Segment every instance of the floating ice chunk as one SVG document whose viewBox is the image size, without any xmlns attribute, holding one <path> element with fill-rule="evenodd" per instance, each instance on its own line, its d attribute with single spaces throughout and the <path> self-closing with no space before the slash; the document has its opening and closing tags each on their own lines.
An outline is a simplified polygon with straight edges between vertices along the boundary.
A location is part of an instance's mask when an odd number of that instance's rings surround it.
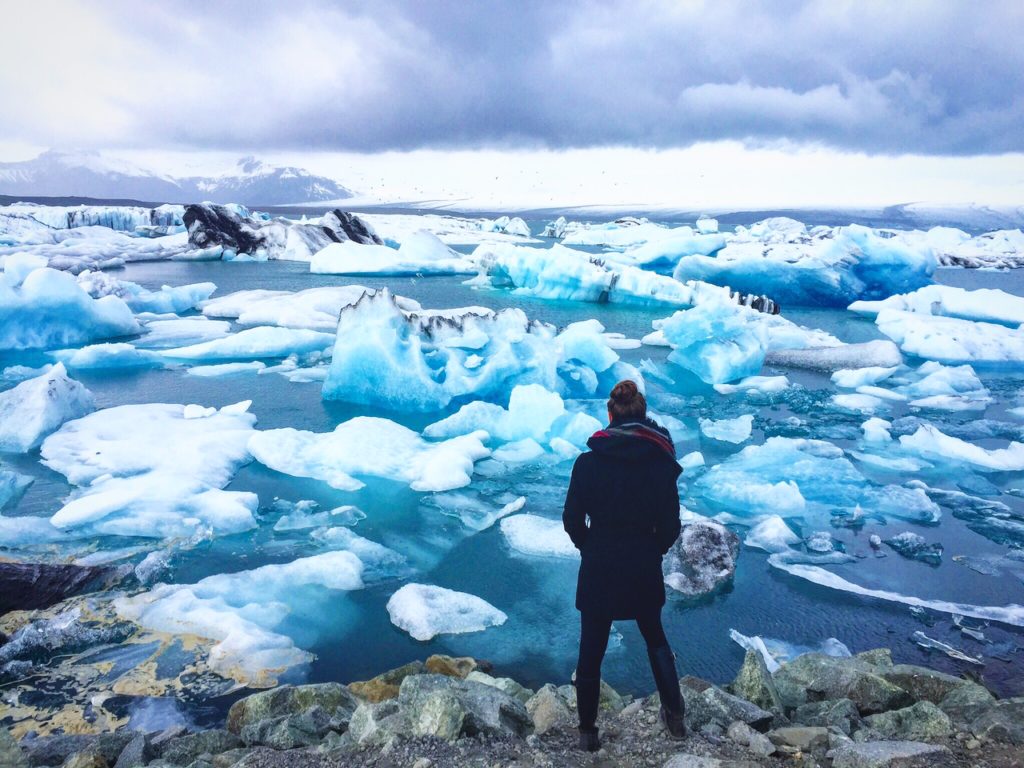
<svg viewBox="0 0 1024 768">
<path fill-rule="evenodd" d="M 898 310 L 922 314 L 996 323 L 1017 327 L 1024 322 L 1024 298 L 996 289 L 981 289 L 973 290 L 943 285 L 929 285 L 908 294 L 895 295 L 880 301 L 858 301 L 850 305 L 849 310 L 873 317 L 885 310 Z"/>
<path fill-rule="evenodd" d="M 538 384 L 516 386 L 510 395 L 508 410 L 496 404 L 477 401 L 466 404 L 455 414 L 425 428 L 423 434 L 428 437 L 450 437 L 479 430 L 485 430 L 492 439 L 511 443 L 528 439 L 551 446 L 554 440 L 563 440 L 581 450 L 592 433 L 601 428 L 601 424 L 596 418 L 583 413 L 570 414 L 566 409 L 561 397 Z"/>
<path fill-rule="evenodd" d="M 0 376 L 5 381 L 17 383 L 28 379 L 37 377 L 45 374 L 54 368 L 52 364 L 47 363 L 37 368 L 21 365 L 15 365 L 4 368 Z"/>
<path fill-rule="evenodd" d="M 126 303 L 113 295 L 94 300 L 80 287 L 73 276 L 48 268 L 38 268 L 25 272 L 16 267 L 19 262 L 8 257 L 4 274 L 0 278 L 0 316 L 4 317 L 0 329 L 0 350 L 65 347 L 101 339 L 136 334 L 140 328 Z"/>
<path fill-rule="evenodd" d="M 894 343 L 883 340 L 876 340 L 868 342 L 845 344 L 833 346 L 809 346 L 805 348 L 795 348 L 771 350 L 766 356 L 766 362 L 772 364 L 826 371 L 866 367 L 895 367 L 902 364 L 902 357 L 898 348 Z"/>
<path fill-rule="evenodd" d="M 748 446 L 711 468 L 690 487 L 713 506 L 745 517 L 774 514 L 786 517 L 818 512 L 828 516 L 848 514 L 859 505 L 867 512 L 922 522 L 936 522 L 942 513 L 921 489 L 893 485 L 877 486 L 859 473 L 840 448 L 824 441 L 778 437 L 771 437 L 762 445 Z"/>
<path fill-rule="evenodd" d="M 144 335 L 132 342 L 137 348 L 156 349 L 165 349 L 191 345 L 226 337 L 230 332 L 230 323 L 223 321 L 212 321 L 202 317 L 189 317 L 147 320 L 144 324 Z"/>
<path fill-rule="evenodd" d="M 421 230 L 404 239 L 400 247 L 395 249 L 382 245 L 363 245 L 349 241 L 329 244 L 314 255 L 310 263 L 310 272 L 317 274 L 344 274 L 401 275 L 429 274 L 438 275 L 471 274 L 476 271 L 476 262 L 454 252 L 431 233 Z"/>
<path fill-rule="evenodd" d="M 749 394 L 755 392 L 766 394 L 772 394 L 784 391 L 790 387 L 790 382 L 784 374 L 779 376 L 750 376 L 742 379 L 734 384 L 718 384 L 714 385 L 715 390 L 721 394 L 733 394 L 739 392 Z"/>
<path fill-rule="evenodd" d="M 610 386 L 620 378 L 640 375 L 636 369 L 620 362 L 604 341 L 600 323 L 570 324 L 560 335 L 549 325 L 529 321 L 519 308 L 496 312 L 478 307 L 405 313 L 386 289 L 374 293 L 368 292 L 355 304 L 342 310 L 331 364 L 323 391 L 324 397 L 400 410 L 438 410 L 447 406 L 452 399 L 473 396 L 478 399 L 503 398 L 518 384 L 536 383 L 564 395 L 592 396 L 599 387 Z"/>
<path fill-rule="evenodd" d="M 360 519 L 365 519 L 366 515 L 355 506 L 349 505 L 338 507 L 329 511 L 317 512 L 318 504 L 311 500 L 303 500 L 293 503 L 278 499 L 271 507 L 276 511 L 281 511 L 285 513 L 275 522 L 274 531 L 287 531 L 338 525 L 355 525 Z"/>
<path fill-rule="evenodd" d="M 247 448 L 256 459 L 268 467 L 287 474 L 321 480 L 338 489 L 357 490 L 365 485 L 353 475 L 369 475 L 398 480 L 419 491 L 443 491 L 469 485 L 474 462 L 488 456 L 491 452 L 480 442 L 487 437 L 482 431 L 439 442 L 426 442 L 415 432 L 386 418 L 358 417 L 341 424 L 331 433 L 315 433 L 286 428 L 254 433 Z"/>
<path fill-rule="evenodd" d="M 764 550 L 771 553 L 786 551 L 799 544 L 801 540 L 789 527 L 779 515 L 769 515 L 757 523 L 754 527 L 749 530 L 744 539 L 744 543 L 749 546 Z"/>
<path fill-rule="evenodd" d="M 512 549 L 527 555 L 569 558 L 578 558 L 580 554 L 563 528 L 561 520 L 554 520 L 530 514 L 522 514 L 506 517 L 500 521 L 501 532 Z"/>
<path fill-rule="evenodd" d="M 266 565 L 252 570 L 210 576 L 194 584 L 161 584 L 149 591 L 115 600 L 113 605 L 120 615 L 149 629 L 165 633 L 194 635 L 215 641 L 209 653 L 209 665 L 214 671 L 243 683 L 261 687 L 274 684 L 281 671 L 312 661 L 312 655 L 296 646 L 291 638 L 275 631 L 297 603 L 317 602 L 316 590 L 350 591 L 363 588 L 363 562 L 349 551 L 332 551 L 286 563 Z"/>
<path fill-rule="evenodd" d="M 427 641 L 439 634 L 457 634 L 482 631 L 490 627 L 504 624 L 508 616 L 478 596 L 431 585 L 411 583 L 405 585 L 391 596 L 386 606 L 392 623 L 419 641 Z"/>
<path fill-rule="evenodd" d="M 532 462 L 545 456 L 545 449 L 530 437 L 507 443 L 494 450 L 491 457 L 497 461 L 508 464 L 516 464 Z"/>
<path fill-rule="evenodd" d="M 407 576 L 411 571 L 406 558 L 394 550 L 358 535 L 347 527 L 327 527 L 318 529 L 311 534 L 312 539 L 322 545 L 334 550 L 351 552 L 359 558 L 363 566 L 362 576 L 364 581 L 371 582 Z"/>
<path fill-rule="evenodd" d="M 831 637 L 813 646 L 791 643 L 786 641 L 758 636 L 747 637 L 730 628 L 730 636 L 732 640 L 747 650 L 752 650 L 760 654 L 764 660 L 770 672 L 774 673 L 784 664 L 800 656 L 810 653 L 818 653 L 839 658 L 847 658 L 853 655 L 847 646 L 836 638 Z"/>
<path fill-rule="evenodd" d="M 920 560 L 935 565 L 940 563 L 944 547 L 939 543 L 927 544 L 926 540 L 920 535 L 910 531 L 906 531 L 886 540 L 884 542 L 901 555 L 910 559 Z"/>
<path fill-rule="evenodd" d="M 857 299 L 880 298 L 902 290 L 912 290 L 930 283 L 937 261 L 931 247 L 923 244 L 912 244 L 892 238 L 884 238 L 869 228 L 852 225 L 807 235 L 805 231 L 778 238 L 778 232 L 756 234 L 753 226 L 747 233 L 740 233 L 712 257 L 691 255 L 680 259 L 673 276 L 680 280 L 699 280 L 732 287 L 745 292 L 763 292 L 784 304 L 844 306 Z"/>
<path fill-rule="evenodd" d="M 889 430 L 892 428 L 892 423 L 877 417 L 872 417 L 865 421 L 861 426 L 864 433 L 864 437 L 865 441 L 875 443 L 886 443 L 892 440 Z"/>
<path fill-rule="evenodd" d="M 696 222 L 697 231 L 703 234 L 717 233 L 719 228 L 719 223 L 717 219 L 706 216 L 701 216 Z"/>
<path fill-rule="evenodd" d="M 519 217 L 510 217 L 506 215 L 500 217 L 492 222 L 486 227 L 492 231 L 499 232 L 520 237 L 530 237 L 531 233 L 529 228 L 525 221 Z"/>
<path fill-rule="evenodd" d="M 990 231 L 974 237 L 968 237 L 965 232 L 959 234 L 963 237 L 948 236 L 937 242 L 931 239 L 935 230 L 949 228 L 934 228 L 927 233 L 934 247 L 940 252 L 941 264 L 974 268 L 987 268 L 1002 269 L 1020 267 L 1024 258 L 1024 233 L 1019 229 Z"/>
<path fill-rule="evenodd" d="M 819 553 L 826 554 L 835 551 L 835 544 L 832 535 L 827 531 L 817 531 L 809 535 L 805 541 L 805 545 L 809 551 Z"/>
<path fill-rule="evenodd" d="M 705 461 L 703 455 L 698 451 L 694 451 L 683 456 L 679 461 L 680 465 L 684 471 L 689 470 L 693 470 L 705 466 Z"/>
<path fill-rule="evenodd" d="M 478 247 L 471 256 L 480 266 L 481 274 L 472 280 L 473 284 L 513 289 L 518 293 L 549 299 L 650 306 L 691 307 L 707 299 L 734 300 L 729 289 L 702 283 L 685 283 L 630 265 L 613 264 L 587 253 L 556 245 L 549 249 L 533 248 L 500 244 L 486 244 Z"/>
<path fill-rule="evenodd" d="M 899 441 L 902 448 L 907 451 L 934 460 L 940 460 L 954 464 L 966 464 L 979 471 L 1024 471 L 1024 443 L 1012 442 L 1005 448 L 990 450 L 943 433 L 931 424 L 921 424 L 913 434 L 900 436 Z"/>
<path fill-rule="evenodd" d="M 1024 362 L 1024 330 L 988 323 L 886 309 L 879 313 L 876 320 L 879 330 L 898 344 L 904 352 L 923 358 L 950 363 L 964 362 L 993 365 L 1019 365 Z"/>
<path fill-rule="evenodd" d="M 189 368 L 185 371 L 188 375 L 200 377 L 215 377 L 230 376 L 243 373 L 260 372 L 266 368 L 266 364 L 260 361 L 252 361 L 248 362 L 240 362 L 197 366 Z"/>
<path fill-rule="evenodd" d="M 739 546 L 739 538 L 722 524 L 708 519 L 696 519 L 684 524 L 677 539 L 663 558 L 662 567 L 664 582 L 670 588 L 688 597 L 693 597 L 710 594 L 732 579 L 735 572 Z"/>
<path fill-rule="evenodd" d="M 123 299 L 134 312 L 170 313 L 179 313 L 196 308 L 216 290 L 216 284 L 208 282 L 175 287 L 165 285 L 158 291 L 151 291 L 135 283 L 118 279 L 104 272 L 86 270 L 78 274 L 78 284 L 94 298 L 113 295 Z"/>
<path fill-rule="evenodd" d="M 930 650 L 937 650 L 957 660 L 983 666 L 985 663 L 982 659 L 970 656 L 952 646 L 935 639 L 928 637 L 923 631 L 915 631 L 912 636 L 915 643 L 921 647 Z"/>
<path fill-rule="evenodd" d="M 746 441 L 751 436 L 753 421 L 753 415 L 745 414 L 735 418 L 719 420 L 700 419 L 700 429 L 705 436 L 715 440 L 736 444 Z"/>
<path fill-rule="evenodd" d="M 305 354 L 324 351 L 335 341 L 332 334 L 302 329 L 295 329 L 264 326 L 247 329 L 225 337 L 188 346 L 163 350 L 159 353 L 168 358 L 180 360 L 221 360 L 267 358 L 282 358 L 292 354 Z"/>
<path fill-rule="evenodd" d="M 81 488 L 50 520 L 56 527 L 67 530 L 81 528 L 91 533 L 163 538 L 193 535 L 197 529 L 212 528 L 215 534 L 234 533 L 254 528 L 257 503 L 256 494 L 221 490 L 250 458 L 246 445 L 253 432 L 254 416 L 235 406 L 227 406 L 204 418 L 185 418 L 185 406 L 164 404 L 124 405 L 99 411 L 67 423 L 43 442 L 41 453 L 45 464 Z"/>
<path fill-rule="evenodd" d="M 840 346 L 841 341 L 824 332 L 804 329 L 777 315 L 769 315 L 722 301 L 706 301 L 692 309 L 680 311 L 668 318 L 655 321 L 656 333 L 644 338 L 644 343 L 665 343 L 673 348 L 668 360 L 690 370 L 704 381 L 713 384 L 721 384 L 757 375 L 769 352 L 815 347 Z"/>
<path fill-rule="evenodd" d="M 166 360 L 154 352 L 138 349 L 132 344 L 120 342 L 118 343 L 103 343 L 86 346 L 79 349 L 60 350 L 50 353 L 54 357 L 73 370 L 128 368 L 157 368 L 166 365 Z"/>
<path fill-rule="evenodd" d="M 868 394 L 857 393 L 853 394 L 840 394 L 834 395 L 831 399 L 832 403 L 838 407 L 847 410 L 868 414 L 886 406 L 885 401 L 878 397 Z"/>
<path fill-rule="evenodd" d="M 688 227 L 681 227 L 669 231 L 663 236 L 627 250 L 621 258 L 625 262 L 660 272 L 671 274 L 680 259 L 694 254 L 706 256 L 714 253 L 726 245 L 726 239 L 716 233 L 696 233 Z"/>
<path fill-rule="evenodd" d="M 602 223 L 564 222 L 560 225 L 561 233 L 555 236 L 563 238 L 566 245 L 601 246 L 611 248 L 627 248 L 640 245 L 650 241 L 655 241 L 676 236 L 693 236 L 694 230 L 687 226 L 676 228 L 669 228 L 661 224 L 651 222 L 645 218 L 623 217 L 615 221 Z"/>
<path fill-rule="evenodd" d="M 1001 622 L 1015 626 L 1024 626 L 1024 606 L 1013 604 L 997 606 L 981 606 L 938 600 L 930 600 L 902 594 L 887 590 L 864 587 L 849 581 L 819 566 L 784 562 L 778 555 L 770 555 L 769 564 L 792 575 L 823 587 L 891 602 L 895 602 L 948 614 L 958 614 L 969 617 Z"/>
<path fill-rule="evenodd" d="M 465 493 L 442 493 L 423 500 L 446 514 L 458 517 L 467 527 L 477 531 L 485 530 L 501 519 L 522 509 L 526 503 L 526 496 L 517 497 L 500 507 L 495 504 Z"/>
<path fill-rule="evenodd" d="M 861 368 L 836 370 L 830 378 L 838 387 L 849 389 L 856 389 L 863 386 L 877 384 L 893 375 L 898 367 L 889 367 L 870 366 Z"/>
<path fill-rule="evenodd" d="M 989 393 L 970 365 L 950 367 L 934 361 L 930 361 L 923 364 L 916 370 L 904 377 L 905 382 L 894 391 L 911 400 L 911 405 L 916 407 L 949 410 L 983 410 L 991 400 Z"/>
<path fill-rule="evenodd" d="M 45 437 L 55 431 L 66 421 L 80 417 L 96 409 L 92 394 L 81 383 L 69 378 L 63 365 L 58 363 L 52 369 L 38 377 L 25 381 L 0 394 L 0 451 L 25 453 L 39 446 Z"/>
</svg>

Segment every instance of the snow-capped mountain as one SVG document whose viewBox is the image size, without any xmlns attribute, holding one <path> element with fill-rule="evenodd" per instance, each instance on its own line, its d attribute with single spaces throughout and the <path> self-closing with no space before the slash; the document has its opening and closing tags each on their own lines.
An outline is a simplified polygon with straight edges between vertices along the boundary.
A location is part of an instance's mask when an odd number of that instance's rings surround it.
<svg viewBox="0 0 1024 768">
<path fill-rule="evenodd" d="M 179 178 L 156 174 L 92 152 L 68 153 L 50 150 L 32 160 L 0 164 L 0 194 L 16 196 L 78 196 L 105 199 L 132 199 L 150 202 L 184 203 L 206 201 L 221 203 L 235 202 L 250 206 L 266 206 L 342 199 L 352 197 L 352 192 L 335 181 L 300 168 L 269 166 L 253 157 L 241 158 L 234 171 L 220 176 Z"/>
</svg>

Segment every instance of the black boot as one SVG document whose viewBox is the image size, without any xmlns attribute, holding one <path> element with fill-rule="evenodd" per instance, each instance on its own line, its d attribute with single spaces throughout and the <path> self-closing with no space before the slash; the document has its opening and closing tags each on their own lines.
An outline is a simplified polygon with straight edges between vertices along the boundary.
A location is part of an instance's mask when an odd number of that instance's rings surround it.
<svg viewBox="0 0 1024 768">
<path fill-rule="evenodd" d="M 598 710 L 600 691 L 600 678 L 585 678 L 577 677 L 574 682 L 576 689 L 577 708 L 579 717 L 579 746 L 581 750 L 591 752 L 597 751 L 601 746 L 596 722 Z"/>
<path fill-rule="evenodd" d="M 684 717 L 685 708 L 680 692 L 674 654 L 668 644 L 658 648 L 648 649 L 648 653 L 653 675 L 661 701 L 660 719 L 671 737 L 675 739 L 685 738 L 686 732 Z"/>
</svg>

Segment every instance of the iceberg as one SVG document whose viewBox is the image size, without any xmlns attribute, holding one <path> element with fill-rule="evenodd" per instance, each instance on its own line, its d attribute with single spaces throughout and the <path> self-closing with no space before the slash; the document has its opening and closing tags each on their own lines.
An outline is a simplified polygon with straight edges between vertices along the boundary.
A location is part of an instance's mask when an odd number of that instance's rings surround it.
<svg viewBox="0 0 1024 768">
<path fill-rule="evenodd" d="M 183 219 L 184 205 L 163 205 L 151 208 L 139 206 L 117 206 L 95 205 L 57 206 L 20 203 L 10 206 L 6 210 L 28 216 L 53 229 L 72 229 L 82 227 L 104 227 L 116 231 L 146 235 L 158 230 L 165 234 L 184 229 Z"/>
<path fill-rule="evenodd" d="M 667 360 L 689 370 L 709 384 L 723 384 L 758 375 L 770 351 L 777 356 L 781 351 L 826 348 L 826 354 L 831 353 L 833 347 L 842 349 L 842 342 L 825 332 L 805 329 L 779 316 L 760 313 L 749 308 L 720 301 L 707 301 L 691 309 L 678 311 L 670 317 L 653 322 L 656 331 L 643 339 L 645 344 L 665 344 L 673 348 Z"/>
<path fill-rule="evenodd" d="M 838 387 L 848 389 L 856 389 L 863 386 L 872 386 L 890 377 L 897 371 L 898 367 L 866 366 L 866 367 L 836 370 L 831 376 L 831 380 Z"/>
<path fill-rule="evenodd" d="M 561 520 L 550 519 L 530 514 L 519 514 L 502 518 L 500 522 L 500 529 L 509 546 L 514 550 L 525 555 L 577 559 L 580 555 L 565 531 Z"/>
<path fill-rule="evenodd" d="M 113 605 L 119 615 L 151 630 L 177 635 L 192 635 L 214 641 L 209 651 L 209 665 L 212 670 L 241 683 L 257 687 L 272 686 L 281 672 L 312 661 L 313 655 L 297 647 L 292 639 L 276 630 L 297 606 L 307 609 L 326 608 L 326 598 L 318 597 L 319 590 L 350 591 L 363 588 L 363 563 L 357 555 L 347 551 L 332 551 L 280 564 L 272 564 L 234 573 L 209 576 L 193 584 L 160 584 L 148 591 L 129 597 L 116 598 Z"/>
<path fill-rule="evenodd" d="M 33 479 L 0 466 L 0 510 L 18 501 L 23 493 L 33 481 Z M 0 542 L 3 542 L 2 533 L 0 533 Z"/>
<path fill-rule="evenodd" d="M 4 245 L 5 237 L 0 233 L 0 261 L 19 254 L 31 255 L 42 260 L 49 267 L 74 273 L 121 267 L 127 262 L 177 259 L 189 251 L 186 233 L 144 238 L 137 237 L 103 227 L 94 226 L 62 230 L 47 229 L 44 233 L 36 232 L 36 238 L 27 232 L 23 232 L 23 244 Z M 7 223 L 4 219 L 0 214 L 0 228 Z"/>
<path fill-rule="evenodd" d="M 33 450 L 41 444 L 44 438 L 55 431 L 66 422 L 83 416 L 96 409 L 93 395 L 80 383 L 68 377 L 64 366 L 59 363 L 40 376 L 27 380 L 0 394 L 0 451 L 23 453 Z"/>
<path fill-rule="evenodd" d="M 745 414 L 735 418 L 719 420 L 701 419 L 699 423 L 702 434 L 711 439 L 736 444 L 746 441 L 751 436 L 753 421 L 753 415 Z"/>
<path fill-rule="evenodd" d="M 603 425 L 590 414 L 568 412 L 561 397 L 538 384 L 515 386 L 510 394 L 508 409 L 493 403 L 474 401 L 462 406 L 458 412 L 442 420 L 429 425 L 423 431 L 424 436 L 431 438 L 447 438 L 482 430 L 488 433 L 490 439 L 510 443 L 528 439 L 545 444 L 550 451 L 563 444 L 556 441 L 566 441 L 578 451 L 582 450 L 590 436 Z"/>
<path fill-rule="evenodd" d="M 800 543 L 801 539 L 786 523 L 780 515 L 768 515 L 753 526 L 747 533 L 743 541 L 748 546 L 760 549 L 771 553 L 788 551 Z"/>
<path fill-rule="evenodd" d="M 97 411 L 67 423 L 44 440 L 41 450 L 43 463 L 80 488 L 49 520 L 61 530 L 79 529 L 92 534 L 161 538 L 186 537 L 208 528 L 214 534 L 236 533 L 257 527 L 253 514 L 259 505 L 255 493 L 222 491 L 240 467 L 252 460 L 246 448 L 256 417 L 247 412 L 248 401 L 216 410 L 168 404 L 125 405 Z"/>
<path fill-rule="evenodd" d="M 708 300 L 718 300 L 750 305 L 762 311 L 777 312 L 777 305 L 763 296 L 735 294 L 727 288 L 699 282 L 683 282 L 628 264 L 611 263 L 606 258 L 556 245 L 549 249 L 535 248 L 502 244 L 483 244 L 471 256 L 479 265 L 480 273 L 468 284 L 510 289 L 516 293 L 549 299 L 647 306 L 691 307 Z"/>
<path fill-rule="evenodd" d="M 148 319 L 142 316 L 137 317 L 143 321 L 144 334 L 132 342 L 136 348 L 153 349 L 166 349 L 196 344 L 226 337 L 231 331 L 231 323 L 224 321 L 213 321 L 201 316 L 180 318 L 161 314 L 153 317 L 158 319 Z"/>
<path fill-rule="evenodd" d="M 684 524 L 678 537 L 663 559 L 662 568 L 665 585 L 687 597 L 696 597 L 713 593 L 732 579 L 735 573 L 740 539 L 721 523 L 706 519 L 697 519 Z"/>
<path fill-rule="evenodd" d="M 885 308 L 877 316 L 875 321 L 880 331 L 894 341 L 906 353 L 922 358 L 948 363 L 969 363 L 979 365 L 1019 367 L 1024 361 L 1024 330 L 993 323 L 917 313 Z"/>
<path fill-rule="evenodd" d="M 943 285 L 930 285 L 908 294 L 899 294 L 880 301 L 857 301 L 848 306 L 851 311 L 867 316 L 877 316 L 881 311 L 892 310 L 1001 324 L 1016 327 L 1024 322 L 1024 298 L 996 289 L 967 290 L 963 288 Z"/>
<path fill-rule="evenodd" d="M 899 349 L 894 343 L 884 340 L 874 340 L 867 342 L 830 345 L 819 345 L 811 342 L 804 348 L 791 348 L 770 350 L 766 355 L 765 362 L 769 364 L 823 371 L 833 371 L 856 368 L 896 367 L 902 364 L 903 359 Z"/>
<path fill-rule="evenodd" d="M 419 641 L 428 641 L 440 634 L 457 634 L 482 631 L 490 627 L 504 625 L 508 616 L 480 597 L 432 585 L 411 583 L 405 585 L 393 594 L 387 604 L 387 610 L 393 624 Z"/>
<path fill-rule="evenodd" d="M 820 517 L 845 516 L 852 515 L 858 506 L 866 513 L 926 523 L 938 522 L 941 512 L 922 490 L 893 485 L 879 486 L 866 479 L 845 456 L 843 450 L 825 441 L 771 436 L 763 445 L 748 446 L 710 469 L 691 486 L 692 491 L 717 510 L 727 511 L 747 519 L 772 514 L 786 518 L 816 514 Z"/>
<path fill-rule="evenodd" d="M 73 370 L 128 368 L 156 368 L 163 367 L 166 361 L 159 355 L 150 351 L 137 349 L 133 344 L 123 343 L 104 343 L 86 346 L 79 349 L 58 350 L 49 354 Z"/>
<path fill-rule="evenodd" d="M 283 358 L 293 354 L 323 353 L 335 342 L 332 334 L 303 329 L 282 328 L 269 326 L 260 326 L 243 330 L 231 335 L 187 346 L 161 350 L 160 354 L 167 358 L 178 360 L 203 361 L 214 360 L 245 360 L 263 358 Z"/>
<path fill-rule="evenodd" d="M 809 233 L 801 226 L 794 235 L 777 240 L 778 229 L 756 235 L 754 226 L 746 233 L 739 233 L 712 257 L 697 255 L 681 257 L 672 276 L 679 280 L 696 280 L 729 286 L 747 293 L 766 293 L 782 303 L 809 306 L 845 306 L 856 300 L 883 298 L 899 292 L 914 290 L 930 283 L 937 263 L 934 251 L 927 245 L 915 245 L 893 238 L 886 238 L 876 231 L 857 225 Z"/>
<path fill-rule="evenodd" d="M 750 394 L 759 393 L 767 395 L 779 393 L 788 389 L 791 385 L 788 379 L 784 374 L 777 376 L 748 376 L 733 384 L 717 384 L 713 386 L 718 393 L 726 395 L 738 393 Z"/>
<path fill-rule="evenodd" d="M 901 448 L 910 453 L 934 461 L 941 461 L 956 465 L 966 465 L 975 470 L 985 472 L 1010 471 L 1024 471 L 1024 443 L 1013 441 L 1005 448 L 987 449 L 961 439 L 947 435 L 931 424 L 923 423 L 913 434 L 900 436 L 899 441 Z"/>
<path fill-rule="evenodd" d="M 29 256 L 7 257 L 4 274 L 0 278 L 0 351 L 62 347 L 114 337 L 133 335 L 140 331 L 140 327 L 126 303 L 113 295 L 94 300 L 77 282 L 73 276 L 40 265 L 40 260 Z"/>
<path fill-rule="evenodd" d="M 186 206 L 182 217 L 187 230 L 188 244 L 191 250 L 180 257 L 190 259 L 221 259 L 230 260 L 242 257 L 259 260 L 274 259 L 310 261 L 315 253 L 332 243 L 351 241 L 358 243 L 382 245 L 382 241 L 368 224 L 357 216 L 337 209 L 326 214 L 315 223 L 296 222 L 281 218 L 271 219 L 257 218 L 242 206 L 227 206 L 205 203 Z"/>
<path fill-rule="evenodd" d="M 379 406 L 395 410 L 442 410 L 454 399 L 471 397 L 482 399 L 506 397 L 517 384 L 535 383 L 562 395 L 588 396 L 622 378 L 641 378 L 635 368 L 622 364 L 603 336 L 603 327 L 595 321 L 571 324 L 560 334 L 550 325 L 529 321 L 523 312 L 515 307 L 497 312 L 479 307 L 406 313 L 387 289 L 365 293 L 360 300 L 341 311 L 332 360 L 323 390 L 324 398 Z"/>
<path fill-rule="evenodd" d="M 956 266 L 970 268 L 1009 269 L 1017 268 L 1024 264 L 1024 233 L 1019 229 L 991 231 L 972 237 L 958 230 L 952 230 L 953 236 L 942 237 L 941 229 L 949 232 L 948 228 L 936 227 L 927 233 L 928 239 L 939 255 L 940 263 L 946 266 Z"/>
<path fill-rule="evenodd" d="M 99 298 L 110 295 L 120 297 L 134 312 L 171 313 L 176 314 L 197 308 L 204 301 L 208 299 L 217 288 L 213 282 L 207 282 L 175 287 L 165 285 L 158 291 L 150 291 L 132 282 L 120 280 L 102 272 L 84 270 L 77 275 L 79 285 L 93 298 Z"/>
<path fill-rule="evenodd" d="M 383 245 L 362 245 L 349 241 L 331 244 L 316 253 L 310 261 L 310 273 L 347 275 L 356 274 L 383 275 L 438 275 L 471 274 L 476 271 L 475 262 L 453 251 L 432 234 L 426 231 L 419 231 L 406 238 L 397 250 Z"/>
<path fill-rule="evenodd" d="M 487 433 L 476 432 L 440 442 L 428 442 L 415 432 L 391 420 L 373 417 L 358 417 L 338 425 L 331 433 L 316 433 L 287 428 L 255 432 L 248 444 L 248 451 L 265 466 L 285 474 L 318 479 L 339 490 L 358 490 L 365 484 L 353 476 L 366 475 L 386 478 L 405 483 L 416 491 L 445 491 L 469 485 L 474 462 L 491 455 L 482 442 Z"/>
<path fill-rule="evenodd" d="M 294 292 L 262 289 L 240 291 L 207 301 L 202 306 L 203 316 L 234 319 L 241 326 L 272 325 L 282 327 L 334 332 L 342 309 L 356 303 L 369 289 L 359 285 L 318 287 Z M 395 295 L 396 304 L 405 311 L 420 311 L 419 302 Z"/>
</svg>

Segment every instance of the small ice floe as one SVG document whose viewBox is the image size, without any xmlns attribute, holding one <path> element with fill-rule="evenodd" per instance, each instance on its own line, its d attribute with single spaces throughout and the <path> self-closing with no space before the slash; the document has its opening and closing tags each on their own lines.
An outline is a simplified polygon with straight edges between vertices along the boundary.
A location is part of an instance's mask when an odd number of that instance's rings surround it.
<svg viewBox="0 0 1024 768">
<path fill-rule="evenodd" d="M 765 662 L 769 672 L 775 672 L 784 664 L 802 655 L 809 653 L 817 653 L 840 658 L 853 656 L 848 647 L 838 639 L 830 637 L 815 645 L 796 644 L 773 638 L 765 638 L 757 635 L 751 636 L 746 636 L 734 629 L 730 629 L 729 634 L 731 639 L 745 649 L 754 651 L 760 654 Z"/>
<path fill-rule="evenodd" d="M 718 420 L 700 419 L 700 430 L 706 437 L 723 442 L 738 444 L 747 440 L 751 436 L 753 421 L 753 415 L 745 414 L 735 418 Z"/>
<path fill-rule="evenodd" d="M 95 409 L 95 401 L 88 389 L 76 380 L 69 378 L 63 364 L 58 363 L 39 376 L 21 382 L 11 389 L 0 393 L 0 451 L 24 453 L 38 447 L 46 436 L 52 433 L 67 421 L 81 417 Z"/>
<path fill-rule="evenodd" d="M 775 515 L 768 515 L 749 530 L 744 539 L 744 544 L 772 553 L 786 551 L 798 545 L 801 541 L 800 537 L 786 524 L 782 517 Z"/>
<path fill-rule="evenodd" d="M 415 491 L 445 491 L 469 485 L 474 462 L 489 456 L 491 451 L 482 444 L 487 433 L 480 431 L 438 442 L 426 441 L 417 433 L 389 419 L 373 417 L 357 417 L 337 426 L 332 433 L 316 433 L 287 428 L 255 432 L 247 448 L 257 460 L 274 470 L 299 477 L 308 477 L 320 480 L 340 490 L 358 490 L 365 485 L 357 476 L 364 475 L 386 478 L 406 483 Z"/>
<path fill-rule="evenodd" d="M 506 614 L 478 596 L 433 585 L 411 583 L 405 585 L 391 596 L 386 607 L 393 624 L 420 641 L 428 641 L 440 634 L 457 634 L 482 631 L 490 627 L 503 625 L 508 618 Z"/>
<path fill-rule="evenodd" d="M 550 519 L 530 514 L 520 514 L 506 517 L 500 521 L 501 532 L 512 549 L 525 555 L 569 558 L 578 558 L 580 555 L 563 527 L 561 520 Z"/>
<path fill-rule="evenodd" d="M 929 545 L 923 536 L 910 531 L 905 531 L 884 541 L 887 545 L 904 557 L 924 562 L 936 566 L 940 564 L 943 551 L 943 544 L 936 542 Z"/>
<path fill-rule="evenodd" d="M 919 630 L 914 632 L 911 639 L 919 646 L 928 650 L 935 650 L 941 652 L 954 659 L 976 665 L 984 665 L 985 663 L 983 659 L 979 657 L 973 657 L 956 648 L 938 640 L 928 636 L 923 632 Z"/>
</svg>

